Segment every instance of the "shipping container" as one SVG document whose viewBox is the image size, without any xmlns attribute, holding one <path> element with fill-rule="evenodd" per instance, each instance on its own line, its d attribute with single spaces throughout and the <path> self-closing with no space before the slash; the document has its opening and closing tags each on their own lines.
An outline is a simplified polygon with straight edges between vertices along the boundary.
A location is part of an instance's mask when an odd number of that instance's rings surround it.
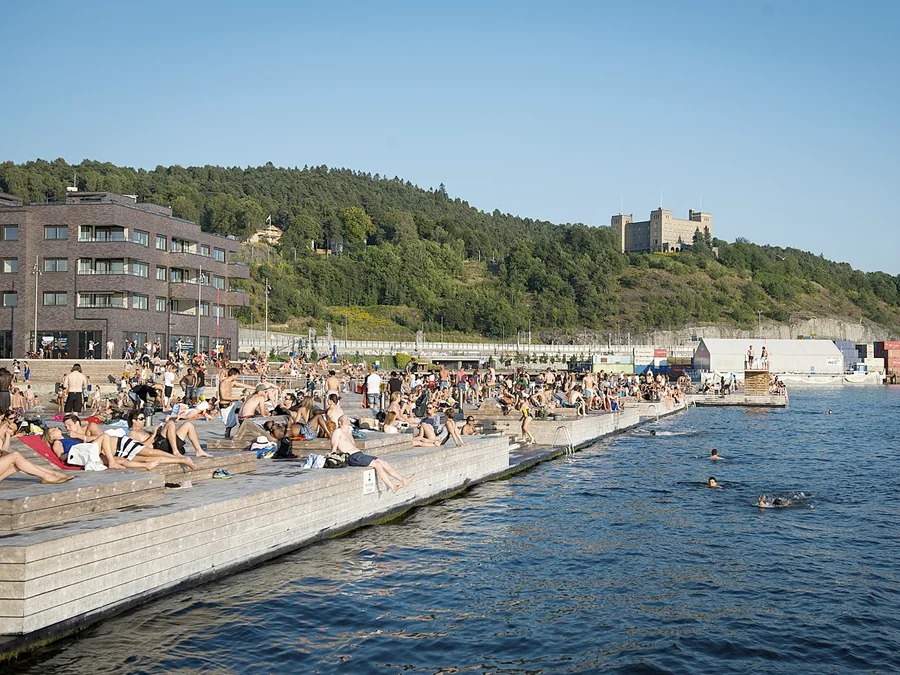
<svg viewBox="0 0 900 675">
<path fill-rule="evenodd" d="M 886 360 L 887 371 L 891 373 L 895 373 L 900 372 L 900 356 L 892 358 Z"/>
</svg>

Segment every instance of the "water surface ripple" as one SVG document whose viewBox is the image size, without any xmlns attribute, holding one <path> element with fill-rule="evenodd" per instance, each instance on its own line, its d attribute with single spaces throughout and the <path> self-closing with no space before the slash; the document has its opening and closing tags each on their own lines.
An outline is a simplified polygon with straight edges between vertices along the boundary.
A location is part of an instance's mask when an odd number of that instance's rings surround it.
<svg viewBox="0 0 900 675">
<path fill-rule="evenodd" d="M 897 672 L 900 668 L 900 579 L 897 538 L 900 529 L 899 388 L 847 388 L 824 391 L 794 390 L 788 411 L 697 409 L 653 425 L 659 435 L 636 431 L 599 443 L 570 460 L 557 460 L 512 478 L 476 487 L 464 496 L 416 510 L 403 520 L 319 544 L 240 574 L 168 598 L 100 624 L 11 670 L 32 673 L 447 673 L 716 673 L 762 669 L 768 673 Z M 796 499 L 798 508 L 760 510 L 752 506 L 760 493 Z M 716 463 L 704 459 L 713 446 L 726 458 Z M 725 486 L 719 491 L 704 487 L 711 474 Z"/>
</svg>

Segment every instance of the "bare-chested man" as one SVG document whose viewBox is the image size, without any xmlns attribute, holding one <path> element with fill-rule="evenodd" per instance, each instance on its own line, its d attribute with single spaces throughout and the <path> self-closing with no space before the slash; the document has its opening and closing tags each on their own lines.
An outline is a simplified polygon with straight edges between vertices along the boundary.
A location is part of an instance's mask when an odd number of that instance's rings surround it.
<svg viewBox="0 0 900 675">
<path fill-rule="evenodd" d="M 327 378 L 325 381 L 325 391 L 327 396 L 333 393 L 339 394 L 341 390 L 341 379 L 336 374 L 335 370 L 330 370 Z"/>
<path fill-rule="evenodd" d="M 254 393 L 247 397 L 242 405 L 238 414 L 238 418 L 242 420 L 248 418 L 256 416 L 267 416 L 269 412 L 266 404 L 269 400 L 268 385 L 261 383 L 256 386 Z"/>
<path fill-rule="evenodd" d="M 338 426 L 332 434 L 331 439 L 331 447 L 333 452 L 339 452 L 348 455 L 347 462 L 350 467 L 372 467 L 380 479 L 393 493 L 408 486 L 414 478 L 414 474 L 408 477 L 402 476 L 385 461 L 365 454 L 359 451 L 354 442 L 352 436 L 350 418 L 344 415 L 339 418 Z"/>
<path fill-rule="evenodd" d="M 72 367 L 71 371 L 64 376 L 62 382 L 63 386 L 68 392 L 65 401 L 64 412 L 72 412 L 79 413 L 83 411 L 83 393 L 86 383 L 86 379 L 82 372 L 80 364 L 75 363 Z"/>
<path fill-rule="evenodd" d="M 252 388 L 237 381 L 240 374 L 240 370 L 233 367 L 228 369 L 225 376 L 221 378 L 218 387 L 219 408 L 224 422 L 226 426 L 225 431 L 225 438 L 230 438 L 232 429 L 238 424 L 236 410 L 240 403 L 240 399 L 235 398 L 234 391 L 235 387 L 245 390 Z"/>
</svg>

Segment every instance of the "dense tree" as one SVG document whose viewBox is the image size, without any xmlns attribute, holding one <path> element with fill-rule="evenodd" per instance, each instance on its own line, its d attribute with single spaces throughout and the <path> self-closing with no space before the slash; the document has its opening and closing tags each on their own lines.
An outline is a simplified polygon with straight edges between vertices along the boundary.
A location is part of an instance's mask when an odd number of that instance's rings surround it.
<svg viewBox="0 0 900 675">
<path fill-rule="evenodd" d="M 262 267 L 258 251 L 248 258 L 254 279 L 271 278 L 270 313 L 274 322 L 300 316 L 328 320 L 340 306 L 387 305 L 413 309 L 397 312 L 411 329 L 421 325 L 501 337 L 531 328 L 561 331 L 676 328 L 691 321 L 755 326 L 759 311 L 776 322 L 811 313 L 869 319 L 900 328 L 900 276 L 862 272 L 802 250 L 755 245 L 742 238 L 730 243 L 697 232 L 691 250 L 676 254 L 620 254 L 615 233 L 608 227 L 551 223 L 475 209 L 461 199 L 451 197 L 444 186 L 425 191 L 402 179 L 328 167 L 278 168 L 269 163 L 260 167 L 157 167 L 149 172 L 86 159 L 77 166 L 60 159 L 0 164 L 0 189 L 35 202 L 64 199 L 67 186 L 137 195 L 139 199 L 172 206 L 175 216 L 198 222 L 205 230 L 244 238 L 263 226 L 268 215 L 283 232 L 280 246 Z M 262 284 L 250 283 L 252 310 L 258 317 L 263 301 Z M 345 243 L 342 255 L 322 255 L 323 251 Z"/>
</svg>

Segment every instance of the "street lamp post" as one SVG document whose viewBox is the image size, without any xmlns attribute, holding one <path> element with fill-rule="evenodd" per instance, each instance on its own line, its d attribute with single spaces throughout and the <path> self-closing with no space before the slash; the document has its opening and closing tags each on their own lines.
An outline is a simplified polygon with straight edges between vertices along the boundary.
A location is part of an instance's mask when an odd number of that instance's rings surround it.
<svg viewBox="0 0 900 675">
<path fill-rule="evenodd" d="M 198 270 L 198 277 L 197 281 L 198 287 L 197 310 L 197 332 L 196 341 L 194 349 L 194 356 L 198 355 L 200 352 L 201 318 L 202 298 L 202 264 Z"/>
<path fill-rule="evenodd" d="M 265 340 L 266 358 L 268 358 L 269 350 L 269 342 L 268 319 L 268 305 L 270 286 L 268 280 L 268 278 L 264 278 L 265 288 Z"/>
<path fill-rule="evenodd" d="M 36 260 L 32 272 L 34 276 L 35 293 L 34 304 L 33 342 L 33 351 L 36 356 L 38 349 L 38 292 L 39 294 L 38 285 L 39 287 L 38 280 L 42 273 L 39 264 L 39 256 L 36 256 Z"/>
<path fill-rule="evenodd" d="M 759 339 L 762 339 L 761 328 L 761 310 L 758 310 L 758 327 Z"/>
</svg>

